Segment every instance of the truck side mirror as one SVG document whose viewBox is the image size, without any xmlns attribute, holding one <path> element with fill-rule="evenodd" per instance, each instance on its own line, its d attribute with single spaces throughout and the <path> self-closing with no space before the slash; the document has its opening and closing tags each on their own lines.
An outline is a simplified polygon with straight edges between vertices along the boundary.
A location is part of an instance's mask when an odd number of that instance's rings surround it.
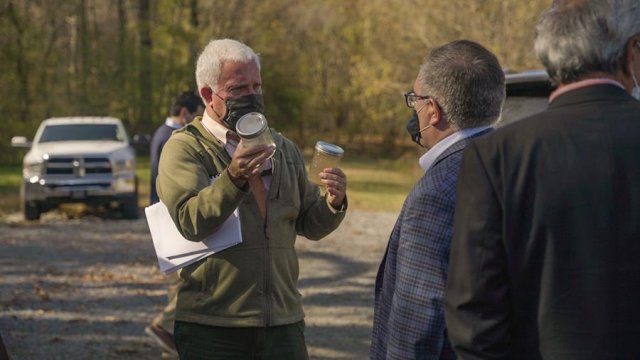
<svg viewBox="0 0 640 360">
<path fill-rule="evenodd" d="M 15 136 L 11 138 L 11 146 L 17 148 L 30 148 L 32 144 L 32 142 L 28 141 L 26 137 L 22 136 Z"/>
</svg>

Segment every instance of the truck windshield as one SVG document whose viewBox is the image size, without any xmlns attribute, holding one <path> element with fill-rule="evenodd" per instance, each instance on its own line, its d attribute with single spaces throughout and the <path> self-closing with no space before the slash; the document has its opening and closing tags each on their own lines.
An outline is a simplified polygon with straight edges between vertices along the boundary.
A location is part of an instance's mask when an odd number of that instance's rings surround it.
<svg viewBox="0 0 640 360">
<path fill-rule="evenodd" d="M 118 126 L 114 124 L 68 124 L 66 125 L 52 125 L 46 126 L 39 141 L 40 142 L 75 141 L 123 141 L 123 135 L 118 130 Z"/>
</svg>

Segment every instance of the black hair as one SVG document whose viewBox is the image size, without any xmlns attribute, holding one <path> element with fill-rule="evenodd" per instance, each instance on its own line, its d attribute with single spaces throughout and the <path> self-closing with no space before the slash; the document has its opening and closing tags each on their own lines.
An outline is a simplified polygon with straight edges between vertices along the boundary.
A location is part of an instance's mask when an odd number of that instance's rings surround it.
<svg viewBox="0 0 640 360">
<path fill-rule="evenodd" d="M 186 107 L 190 113 L 194 113 L 198 108 L 200 106 L 204 107 L 203 103 L 200 97 L 193 91 L 189 90 L 182 93 L 176 98 L 171 110 L 170 116 L 178 116 L 180 112 L 181 108 Z"/>
</svg>

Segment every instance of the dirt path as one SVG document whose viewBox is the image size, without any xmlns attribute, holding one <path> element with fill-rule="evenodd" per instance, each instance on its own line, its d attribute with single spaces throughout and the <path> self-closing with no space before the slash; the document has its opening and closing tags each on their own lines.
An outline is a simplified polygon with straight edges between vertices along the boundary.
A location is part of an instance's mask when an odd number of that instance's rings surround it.
<svg viewBox="0 0 640 360">
<path fill-rule="evenodd" d="M 0 218 L 0 331 L 12 359 L 159 359 L 161 353 L 153 341 L 144 334 L 143 329 L 165 302 L 164 276 L 158 271 L 146 222 L 107 219 L 89 216 L 78 219 L 67 219 L 58 213 L 46 213 L 38 223 L 23 223 L 17 213 Z M 301 267 L 300 286 L 305 305 L 307 329 L 306 334 L 311 359 L 367 359 L 372 319 L 373 285 L 376 271 L 396 216 L 392 213 L 349 212 L 340 229 L 318 243 L 299 238 L 298 245 Z"/>
</svg>

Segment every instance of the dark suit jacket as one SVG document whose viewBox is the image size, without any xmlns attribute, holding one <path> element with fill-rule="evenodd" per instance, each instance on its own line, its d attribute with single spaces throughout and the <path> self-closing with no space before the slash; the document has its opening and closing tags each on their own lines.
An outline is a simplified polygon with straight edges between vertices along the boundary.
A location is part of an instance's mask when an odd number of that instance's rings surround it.
<svg viewBox="0 0 640 360">
<path fill-rule="evenodd" d="M 175 129 L 163 123 L 155 132 L 152 138 L 150 148 L 150 205 L 160 201 L 157 192 L 156 185 L 156 181 L 158 174 L 159 161 L 162 150 L 165 144 L 172 134 Z"/>
<path fill-rule="evenodd" d="M 432 166 L 415 185 L 407 197 L 390 237 L 387 249 L 378 272 L 375 289 L 375 303 L 371 359 L 456 359 L 447 339 L 444 322 L 443 297 L 447 274 L 448 256 L 453 225 L 457 179 L 463 150 L 470 139 L 463 139 L 453 144 L 438 157 Z M 475 137 L 489 131 L 485 130 Z"/>
<path fill-rule="evenodd" d="M 471 143 L 465 151 L 461 169 L 445 306 L 446 322 L 454 348 L 462 359 L 640 359 L 640 201 L 640 103 L 614 85 L 597 85 L 568 92 L 555 99 L 546 111 L 498 130 Z"/>
</svg>

